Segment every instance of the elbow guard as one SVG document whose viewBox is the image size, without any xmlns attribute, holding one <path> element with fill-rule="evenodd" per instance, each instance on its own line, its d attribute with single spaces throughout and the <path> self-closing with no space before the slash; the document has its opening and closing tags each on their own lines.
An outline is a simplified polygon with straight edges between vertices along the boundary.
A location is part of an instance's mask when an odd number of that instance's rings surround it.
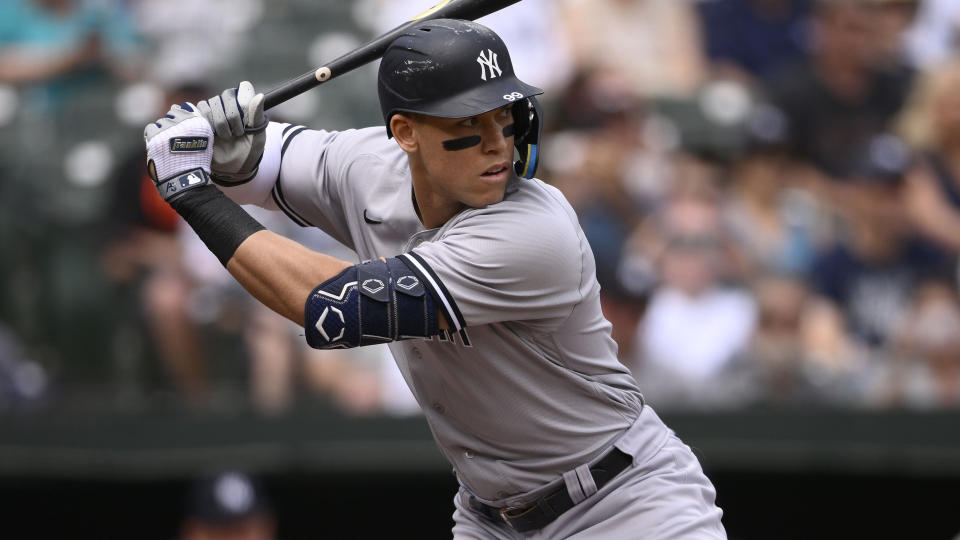
<svg viewBox="0 0 960 540">
<path fill-rule="evenodd" d="M 306 300 L 304 321 L 307 341 L 310 346 L 318 349 L 347 348 L 413 338 L 427 338 L 439 333 L 438 313 L 432 297 L 416 275 L 399 258 L 389 258 L 386 262 L 375 260 L 352 266 L 315 288 Z"/>
</svg>

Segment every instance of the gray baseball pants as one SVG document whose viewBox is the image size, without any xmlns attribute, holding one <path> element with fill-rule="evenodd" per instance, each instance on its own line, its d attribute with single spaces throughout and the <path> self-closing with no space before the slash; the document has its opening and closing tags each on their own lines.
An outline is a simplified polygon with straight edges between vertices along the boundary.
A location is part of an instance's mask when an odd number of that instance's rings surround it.
<svg viewBox="0 0 960 540">
<path fill-rule="evenodd" d="M 607 540 L 630 539 L 659 540 L 696 539 L 727 539 L 721 522 L 722 510 L 715 505 L 715 489 L 704 473 L 695 455 L 660 419 L 649 406 L 645 406 L 635 423 L 615 446 L 634 457 L 633 466 L 622 472 L 601 489 L 570 509 L 541 530 L 520 534 L 504 523 L 496 523 L 471 510 L 467 501 L 468 494 L 462 487 L 454 500 L 455 506 L 453 535 L 455 540 L 490 539 L 602 539 Z"/>
</svg>

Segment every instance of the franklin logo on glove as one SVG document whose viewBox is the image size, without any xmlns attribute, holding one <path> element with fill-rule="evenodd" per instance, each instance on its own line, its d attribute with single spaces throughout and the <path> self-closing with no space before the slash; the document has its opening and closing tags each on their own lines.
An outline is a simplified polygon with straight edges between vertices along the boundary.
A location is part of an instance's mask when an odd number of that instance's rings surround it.
<svg viewBox="0 0 960 540">
<path fill-rule="evenodd" d="M 178 137 L 170 139 L 170 151 L 175 153 L 180 152 L 198 152 L 206 150 L 209 142 L 207 137 Z"/>
</svg>

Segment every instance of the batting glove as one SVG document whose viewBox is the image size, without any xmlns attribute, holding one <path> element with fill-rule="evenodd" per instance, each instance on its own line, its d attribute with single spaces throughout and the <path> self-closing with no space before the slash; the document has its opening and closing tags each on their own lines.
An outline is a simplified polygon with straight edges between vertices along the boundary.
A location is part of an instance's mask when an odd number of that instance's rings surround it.
<svg viewBox="0 0 960 540">
<path fill-rule="evenodd" d="M 173 105 L 165 116 L 146 126 L 144 131 L 148 160 L 148 172 L 155 183 L 160 194 L 168 203 L 178 199 L 191 190 L 210 183 L 209 173 L 213 148 L 211 142 L 213 138 L 213 130 L 205 118 L 199 114 L 191 104 L 185 103 L 181 105 Z"/>
<path fill-rule="evenodd" d="M 225 185 L 234 185 L 250 181 L 256 174 L 263 155 L 266 137 L 265 130 L 269 120 L 265 114 L 263 104 L 264 94 L 255 92 L 251 82 L 244 81 L 236 88 L 225 89 L 220 95 L 198 103 L 197 110 L 211 125 L 215 133 L 212 164 L 212 177 L 215 182 Z"/>
</svg>

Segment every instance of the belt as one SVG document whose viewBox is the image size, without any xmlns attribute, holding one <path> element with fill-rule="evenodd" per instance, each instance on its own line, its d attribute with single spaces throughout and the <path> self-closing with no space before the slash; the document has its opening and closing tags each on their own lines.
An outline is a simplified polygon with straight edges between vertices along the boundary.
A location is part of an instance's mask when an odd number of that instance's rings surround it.
<svg viewBox="0 0 960 540">
<path fill-rule="evenodd" d="M 526 532 L 541 529 L 575 505 L 565 486 L 565 484 L 526 505 L 500 508 L 487 505 L 471 496 L 469 500 L 473 509 L 492 521 L 504 521 L 517 532 Z M 632 457 L 618 449 L 614 448 L 589 469 L 598 490 L 625 469 L 632 464 Z"/>
</svg>

